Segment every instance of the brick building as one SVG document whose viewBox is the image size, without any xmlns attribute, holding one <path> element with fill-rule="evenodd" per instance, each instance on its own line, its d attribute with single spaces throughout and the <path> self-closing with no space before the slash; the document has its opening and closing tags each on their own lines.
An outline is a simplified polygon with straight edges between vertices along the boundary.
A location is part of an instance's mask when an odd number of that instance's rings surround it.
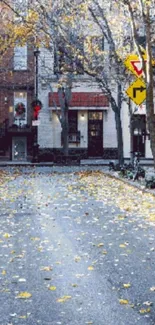
<svg viewBox="0 0 155 325">
<path fill-rule="evenodd" d="M 31 105 L 34 95 L 34 83 L 35 69 L 33 49 L 32 45 L 27 44 L 23 46 L 16 46 L 12 49 L 9 50 L 0 62 L 0 160 L 31 160 L 33 153 L 33 142 L 34 132 L 32 126 L 32 110 Z M 23 114 L 18 114 L 17 107 L 20 102 L 24 105 L 24 110 Z"/>
</svg>

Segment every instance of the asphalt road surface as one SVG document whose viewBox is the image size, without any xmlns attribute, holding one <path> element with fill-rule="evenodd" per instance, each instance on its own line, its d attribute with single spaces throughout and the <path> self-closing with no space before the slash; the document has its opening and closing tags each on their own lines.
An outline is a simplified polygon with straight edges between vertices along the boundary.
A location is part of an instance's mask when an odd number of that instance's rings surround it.
<svg viewBox="0 0 155 325">
<path fill-rule="evenodd" d="M 54 172 L 52 168 L 37 169 L 8 169 L 9 173 L 0 188 L 0 325 L 38 325 L 83 325 L 87 324 L 98 325 L 155 325 L 155 225 L 153 216 L 155 215 L 155 198 L 131 188 L 100 173 L 86 173 L 80 174 L 74 171 L 67 171 L 60 169 Z"/>
</svg>

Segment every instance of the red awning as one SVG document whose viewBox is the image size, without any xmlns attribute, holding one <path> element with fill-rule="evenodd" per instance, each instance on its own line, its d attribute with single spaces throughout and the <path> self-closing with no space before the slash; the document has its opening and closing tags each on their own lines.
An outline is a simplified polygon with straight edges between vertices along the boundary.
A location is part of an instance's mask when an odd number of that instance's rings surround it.
<svg viewBox="0 0 155 325">
<path fill-rule="evenodd" d="M 69 105 L 69 107 L 107 107 L 109 106 L 109 102 L 107 96 L 101 93 L 91 92 L 73 92 L 72 94 L 71 101 Z M 49 92 L 49 107 L 54 107 L 53 98 L 57 106 L 61 106 L 59 104 L 58 93 L 54 92 L 54 93 Z"/>
</svg>

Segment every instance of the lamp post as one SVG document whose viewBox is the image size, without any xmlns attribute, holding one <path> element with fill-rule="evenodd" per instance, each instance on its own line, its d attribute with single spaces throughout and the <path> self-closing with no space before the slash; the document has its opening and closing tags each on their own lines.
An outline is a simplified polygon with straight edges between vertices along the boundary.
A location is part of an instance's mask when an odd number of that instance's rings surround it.
<svg viewBox="0 0 155 325">
<path fill-rule="evenodd" d="M 38 98 L 38 59 L 40 52 L 38 48 L 37 47 L 34 51 L 35 63 L 35 96 L 37 100 Z"/>
<path fill-rule="evenodd" d="M 35 100 L 38 100 L 38 59 L 40 52 L 38 48 L 37 47 L 34 51 L 35 63 Z M 38 125 L 34 126 L 34 134 L 33 151 L 33 162 L 38 162 L 38 147 L 39 147 L 37 139 L 38 137 L 38 131 L 37 126 Z M 36 116 L 36 120 L 38 119 Z"/>
</svg>

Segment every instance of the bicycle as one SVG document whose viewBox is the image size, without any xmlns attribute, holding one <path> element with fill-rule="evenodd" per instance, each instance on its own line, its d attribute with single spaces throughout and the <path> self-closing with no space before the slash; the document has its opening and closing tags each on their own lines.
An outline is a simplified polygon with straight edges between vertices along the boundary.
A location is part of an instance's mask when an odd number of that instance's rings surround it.
<svg viewBox="0 0 155 325">
<path fill-rule="evenodd" d="M 140 152 L 136 152 L 134 153 L 133 164 L 133 181 L 138 180 L 139 177 L 142 176 L 140 177 L 145 177 L 145 171 L 140 165 L 140 158 L 141 154 Z"/>
</svg>

